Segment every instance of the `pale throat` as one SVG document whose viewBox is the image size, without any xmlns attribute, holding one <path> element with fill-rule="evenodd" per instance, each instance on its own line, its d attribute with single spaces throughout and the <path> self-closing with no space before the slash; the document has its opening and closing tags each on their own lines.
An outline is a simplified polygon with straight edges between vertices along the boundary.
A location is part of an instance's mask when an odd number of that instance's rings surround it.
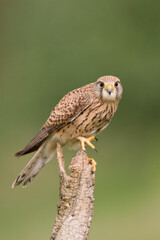
<svg viewBox="0 0 160 240">
<path fill-rule="evenodd" d="M 104 90 L 103 92 L 102 90 L 102 97 L 103 101 L 108 102 L 112 102 L 116 101 L 116 93 L 114 90 L 109 96 L 109 93 L 108 92 Z"/>
</svg>

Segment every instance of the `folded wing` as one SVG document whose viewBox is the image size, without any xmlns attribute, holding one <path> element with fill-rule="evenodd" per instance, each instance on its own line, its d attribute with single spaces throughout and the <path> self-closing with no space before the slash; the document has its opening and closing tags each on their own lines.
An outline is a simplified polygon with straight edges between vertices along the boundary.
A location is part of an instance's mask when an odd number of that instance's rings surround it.
<svg viewBox="0 0 160 240">
<path fill-rule="evenodd" d="M 28 145 L 24 147 L 25 148 L 15 154 L 18 157 L 32 152 L 37 150 L 46 139 L 53 133 L 57 131 L 67 124 L 68 124 L 78 117 L 84 110 L 90 106 L 93 100 L 92 95 L 88 94 L 86 90 L 86 88 L 90 86 L 88 85 L 84 86 L 84 87 L 74 90 L 63 97 L 59 103 L 56 106 L 51 113 L 50 116 L 46 122 L 42 127 L 42 128 L 38 134 L 30 141 Z"/>
</svg>

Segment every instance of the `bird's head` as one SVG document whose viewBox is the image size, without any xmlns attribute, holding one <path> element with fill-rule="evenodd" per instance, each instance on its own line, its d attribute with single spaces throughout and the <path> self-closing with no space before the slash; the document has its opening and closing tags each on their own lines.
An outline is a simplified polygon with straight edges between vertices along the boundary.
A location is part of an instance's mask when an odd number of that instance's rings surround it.
<svg viewBox="0 0 160 240">
<path fill-rule="evenodd" d="M 101 96 L 104 101 L 109 101 L 113 102 L 117 100 L 118 102 L 121 99 L 123 90 L 120 80 L 120 79 L 114 76 L 102 76 L 104 77 L 100 77 L 96 82 L 96 87 L 98 91 L 98 92 Z"/>
</svg>

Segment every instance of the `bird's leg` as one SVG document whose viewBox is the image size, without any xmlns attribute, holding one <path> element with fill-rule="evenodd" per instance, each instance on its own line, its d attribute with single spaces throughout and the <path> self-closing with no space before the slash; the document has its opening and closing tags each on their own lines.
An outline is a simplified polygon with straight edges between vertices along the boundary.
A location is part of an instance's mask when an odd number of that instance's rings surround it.
<svg viewBox="0 0 160 240">
<path fill-rule="evenodd" d="M 87 144 L 93 149 L 97 152 L 96 148 L 95 147 L 91 142 L 93 140 L 97 140 L 98 142 L 98 139 L 93 136 L 92 136 L 88 138 L 82 137 L 77 137 L 78 140 L 80 140 L 82 149 L 84 151 L 86 151 L 85 146 L 85 142 Z"/>
<path fill-rule="evenodd" d="M 93 140 L 99 141 L 98 140 L 98 139 L 93 136 L 92 136 L 88 138 L 82 137 L 77 137 L 78 141 L 79 139 L 81 144 L 82 150 L 86 152 L 85 145 L 86 144 L 87 144 L 93 149 L 96 151 L 97 151 L 95 147 L 91 142 Z M 88 158 L 88 162 L 92 165 L 92 172 L 93 174 L 96 170 L 96 161 L 92 158 Z"/>
<path fill-rule="evenodd" d="M 96 164 L 97 164 L 95 160 L 92 158 L 88 158 L 88 162 L 92 165 L 92 172 L 93 174 L 96 170 Z"/>
</svg>

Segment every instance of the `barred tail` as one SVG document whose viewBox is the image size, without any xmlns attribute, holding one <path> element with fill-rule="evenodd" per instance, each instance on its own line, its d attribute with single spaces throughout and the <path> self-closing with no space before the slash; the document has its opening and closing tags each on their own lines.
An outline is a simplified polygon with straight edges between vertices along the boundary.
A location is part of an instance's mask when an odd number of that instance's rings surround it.
<svg viewBox="0 0 160 240">
<path fill-rule="evenodd" d="M 56 149 L 55 149 L 47 155 L 45 149 L 46 143 L 44 142 L 39 148 L 32 158 L 13 183 L 12 185 L 12 189 L 13 188 L 23 182 L 23 187 L 26 187 L 34 178 L 40 171 L 45 165 L 48 162 L 54 157 L 56 153 Z"/>
</svg>

